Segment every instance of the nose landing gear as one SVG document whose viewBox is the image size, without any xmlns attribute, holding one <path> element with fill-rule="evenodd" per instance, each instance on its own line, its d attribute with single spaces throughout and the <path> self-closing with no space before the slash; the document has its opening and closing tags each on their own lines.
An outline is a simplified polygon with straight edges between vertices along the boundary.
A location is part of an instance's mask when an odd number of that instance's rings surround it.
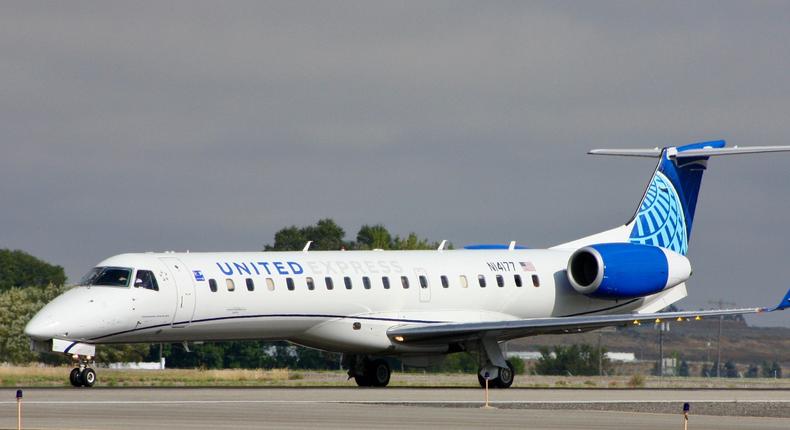
<svg viewBox="0 0 790 430">
<path fill-rule="evenodd" d="M 73 387 L 78 387 L 82 386 L 87 387 L 92 387 L 96 382 L 97 378 L 95 370 L 89 367 L 88 366 L 90 357 L 86 357 L 78 356 L 78 366 L 71 370 L 69 377 L 69 381 Z"/>
</svg>

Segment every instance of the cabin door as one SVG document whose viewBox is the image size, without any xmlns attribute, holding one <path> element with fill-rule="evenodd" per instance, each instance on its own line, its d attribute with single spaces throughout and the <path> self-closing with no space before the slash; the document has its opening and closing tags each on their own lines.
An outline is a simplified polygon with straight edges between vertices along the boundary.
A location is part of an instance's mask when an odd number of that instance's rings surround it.
<svg viewBox="0 0 790 430">
<path fill-rule="evenodd" d="M 192 280 L 191 273 L 186 266 L 182 263 L 180 259 L 173 257 L 164 257 L 159 259 L 167 266 L 177 290 L 177 301 L 173 319 L 171 325 L 175 328 L 183 328 L 190 325 L 193 317 L 196 305 L 195 292 L 195 286 Z"/>
</svg>

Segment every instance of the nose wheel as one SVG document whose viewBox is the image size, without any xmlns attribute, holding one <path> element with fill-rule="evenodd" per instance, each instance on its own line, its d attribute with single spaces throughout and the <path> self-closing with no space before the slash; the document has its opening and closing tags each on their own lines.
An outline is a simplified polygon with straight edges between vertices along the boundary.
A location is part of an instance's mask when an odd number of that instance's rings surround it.
<svg viewBox="0 0 790 430">
<path fill-rule="evenodd" d="M 69 381 L 73 387 L 91 387 L 95 385 L 97 378 L 96 371 L 88 366 L 87 360 L 80 357 L 79 360 L 79 366 L 72 369 L 69 375 Z"/>
<path fill-rule="evenodd" d="M 73 387 L 78 387 L 92 387 L 96 382 L 97 378 L 95 370 L 89 367 L 85 367 L 84 369 L 76 368 L 72 369 L 69 375 L 69 381 Z"/>
</svg>

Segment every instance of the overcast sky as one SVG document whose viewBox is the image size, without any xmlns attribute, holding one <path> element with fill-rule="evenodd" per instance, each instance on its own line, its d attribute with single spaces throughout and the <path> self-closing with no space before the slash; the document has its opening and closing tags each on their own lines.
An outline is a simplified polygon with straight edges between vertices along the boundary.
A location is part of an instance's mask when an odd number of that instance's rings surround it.
<svg viewBox="0 0 790 430">
<path fill-rule="evenodd" d="M 362 223 L 382 223 L 394 233 L 414 232 L 434 240 L 447 239 L 456 244 L 517 241 L 530 247 L 547 247 L 621 224 L 632 215 L 653 168 L 653 160 L 591 157 L 584 154 L 593 147 L 647 147 L 679 145 L 703 140 L 726 139 L 730 145 L 790 145 L 790 2 L 659 1 L 655 2 L 250 2 L 21 2 L 3 2 L 0 14 L 0 248 L 21 249 L 63 267 L 72 281 L 101 259 L 120 252 L 156 250 L 260 250 L 282 226 L 311 224 L 323 217 L 334 218 L 352 238 Z M 790 154 L 713 159 L 704 180 L 689 254 L 695 273 L 681 307 L 693 309 L 719 299 L 746 306 L 774 304 L 789 286 Z M 750 319 L 760 325 L 790 325 L 788 313 Z"/>
</svg>

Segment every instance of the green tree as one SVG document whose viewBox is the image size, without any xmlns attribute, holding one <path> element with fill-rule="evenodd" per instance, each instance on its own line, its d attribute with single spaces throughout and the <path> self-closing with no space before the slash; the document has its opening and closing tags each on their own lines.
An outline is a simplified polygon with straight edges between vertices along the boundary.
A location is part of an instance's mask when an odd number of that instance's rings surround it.
<svg viewBox="0 0 790 430">
<path fill-rule="evenodd" d="M 724 375 L 728 378 L 735 378 L 739 377 L 739 373 L 737 367 L 734 362 L 730 361 L 726 361 L 724 367 Z"/>
<path fill-rule="evenodd" d="M 50 284 L 44 287 L 30 287 L 20 288 L 16 287 L 0 292 L 0 362 L 4 361 L 17 364 L 26 363 L 35 360 L 37 355 L 30 351 L 29 340 L 24 333 L 24 327 L 35 314 L 48 302 L 64 291 L 64 287 Z M 42 358 L 46 361 L 56 360 L 55 356 Z"/>
<path fill-rule="evenodd" d="M 449 354 L 438 364 L 429 368 L 429 370 L 436 372 L 455 373 L 470 373 L 477 372 L 478 366 L 478 361 L 477 354 L 468 352 L 459 352 L 455 353 Z"/>
<path fill-rule="evenodd" d="M 768 362 L 763 362 L 761 366 L 761 376 L 767 378 L 782 378 L 782 372 L 781 365 L 777 362 L 779 361 L 775 361 L 769 364 Z"/>
<path fill-rule="evenodd" d="M 685 377 L 689 377 L 690 375 L 690 370 L 688 362 L 686 360 L 682 360 L 679 365 L 677 371 L 678 376 Z"/>
<path fill-rule="evenodd" d="M 513 364 L 515 374 L 520 375 L 520 374 L 524 374 L 526 370 L 526 365 L 525 361 L 521 358 L 517 356 L 512 356 L 507 359 L 511 362 L 512 366 Z"/>
<path fill-rule="evenodd" d="M 96 349 L 96 360 L 101 363 L 128 362 L 139 362 L 146 361 L 150 349 L 154 349 L 147 344 L 120 344 L 118 345 L 99 345 Z"/>
<path fill-rule="evenodd" d="M 612 365 L 606 355 L 606 349 L 602 348 L 601 350 L 588 344 L 581 345 L 561 346 L 562 345 L 555 346 L 551 351 L 545 347 L 540 348 L 541 355 L 535 367 L 536 373 L 546 375 L 571 375 L 575 376 L 584 375 L 598 375 L 598 365 L 600 360 L 603 372 L 608 373 Z"/>
<path fill-rule="evenodd" d="M 312 241 L 311 249 L 316 250 L 337 250 L 350 248 L 350 244 L 343 241 L 346 232 L 331 219 L 323 219 L 318 221 L 315 225 L 302 227 L 292 226 L 281 229 L 275 235 L 275 241 L 273 245 L 265 245 L 265 251 L 290 251 L 301 250 L 308 241 Z"/>
<path fill-rule="evenodd" d="M 398 236 L 395 237 L 392 242 L 391 249 L 398 250 L 421 250 L 436 249 L 439 244 L 430 242 L 426 239 L 419 238 L 416 233 L 411 232 L 405 239 Z"/>
<path fill-rule="evenodd" d="M 62 285 L 67 281 L 63 268 L 59 266 L 52 265 L 20 250 L 14 250 L 2 249 L 0 252 L 0 291 L 6 290 L 13 287 L 45 287 L 51 284 L 56 285 Z"/>
<path fill-rule="evenodd" d="M 377 224 L 372 226 L 368 225 L 363 225 L 358 232 L 356 240 L 356 249 L 390 249 L 392 245 L 392 238 L 388 230 L 382 224 Z"/>
</svg>

